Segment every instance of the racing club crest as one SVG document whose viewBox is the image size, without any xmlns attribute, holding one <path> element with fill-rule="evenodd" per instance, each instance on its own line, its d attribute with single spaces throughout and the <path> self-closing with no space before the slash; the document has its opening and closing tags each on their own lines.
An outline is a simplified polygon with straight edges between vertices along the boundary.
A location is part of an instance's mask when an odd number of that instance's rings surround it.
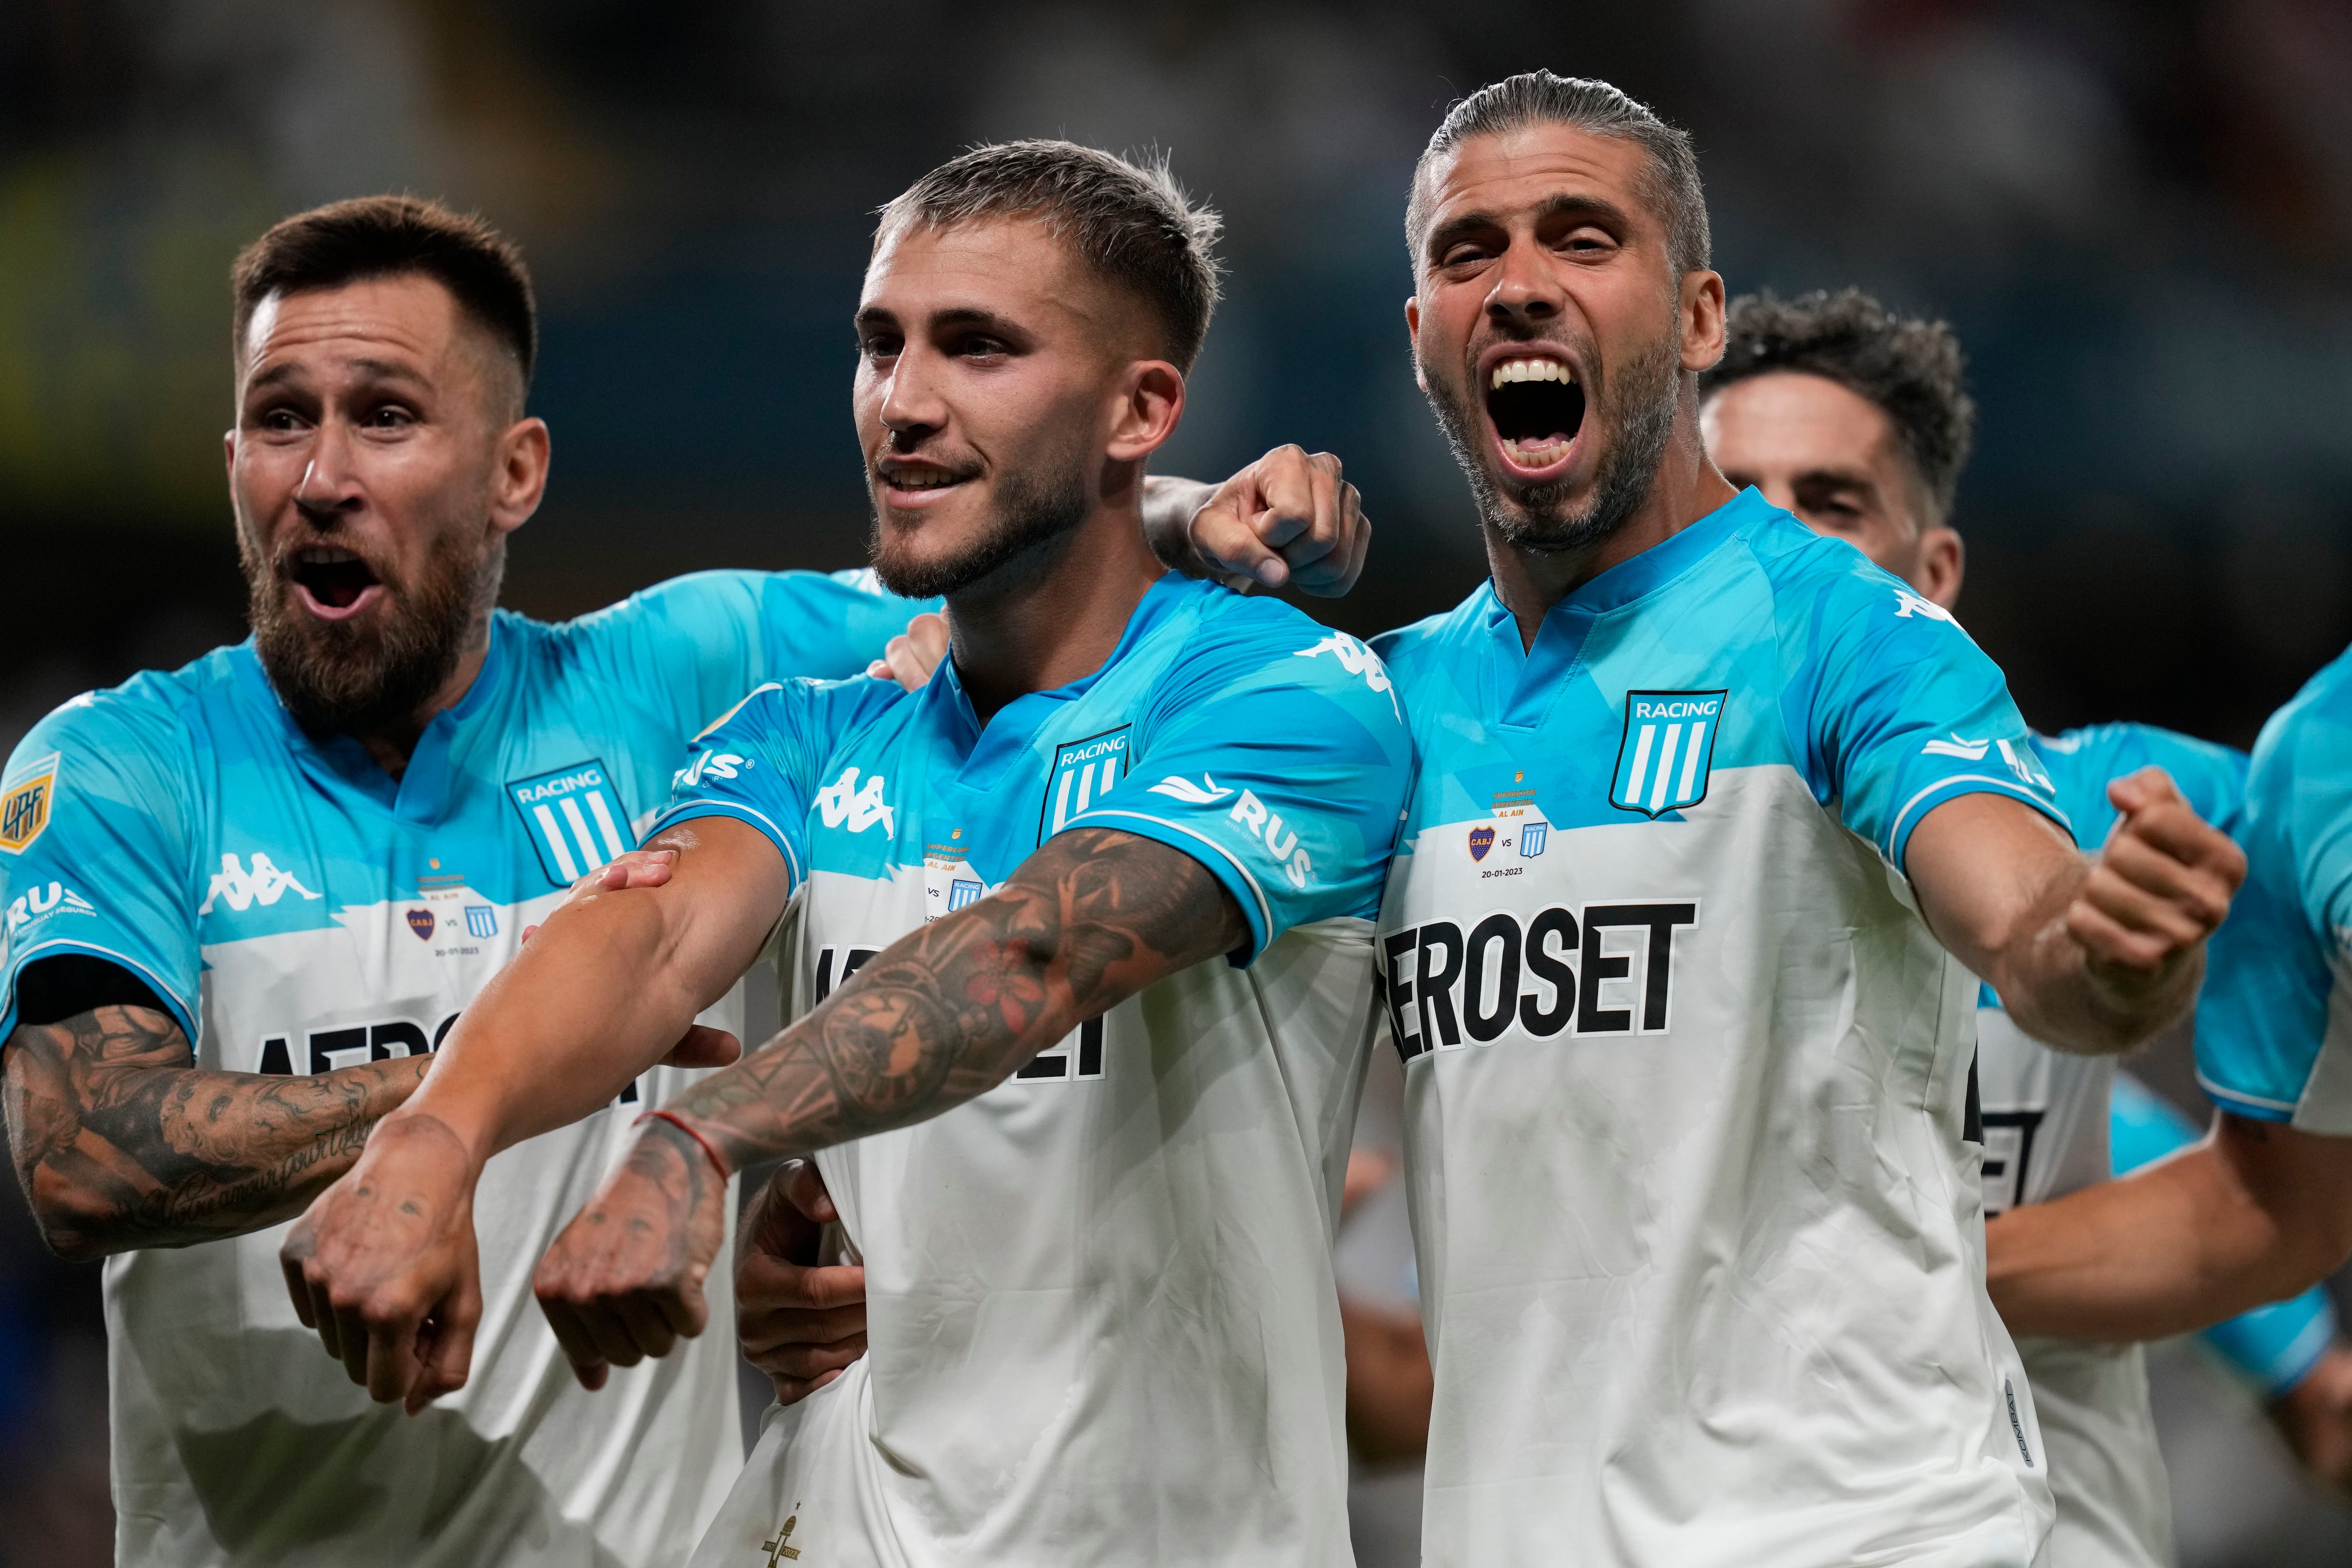
<svg viewBox="0 0 2352 1568">
<path fill-rule="evenodd" d="M 1125 725 L 1056 747 L 1042 809 L 1038 840 L 1041 845 L 1116 786 L 1125 770 L 1126 753 L 1132 725 Z"/>
<path fill-rule="evenodd" d="M 1468 831 L 1468 848 L 1474 861 L 1482 861 L 1494 846 L 1496 837 L 1496 830 L 1493 825 L 1485 825 Z"/>
<path fill-rule="evenodd" d="M 1624 727 L 1610 797 L 1612 805 L 1654 819 L 1666 812 L 1697 805 L 1706 795 L 1712 756 L 1727 691 L 1637 691 L 1627 692 Z"/>
<path fill-rule="evenodd" d="M 53 752 L 36 761 L 0 785 L 0 852 L 21 853 L 37 838 L 48 824 L 59 766 L 59 753 Z"/>
</svg>

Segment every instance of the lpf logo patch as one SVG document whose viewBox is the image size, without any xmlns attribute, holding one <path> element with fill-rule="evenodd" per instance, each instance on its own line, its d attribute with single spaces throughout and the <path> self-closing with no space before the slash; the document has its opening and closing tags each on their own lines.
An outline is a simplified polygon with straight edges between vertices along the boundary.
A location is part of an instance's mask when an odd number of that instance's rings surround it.
<svg viewBox="0 0 2352 1568">
<path fill-rule="evenodd" d="M 37 838 L 48 825 L 55 796 L 60 757 L 54 752 L 35 761 L 0 785 L 0 852 L 21 853 Z"/>
<path fill-rule="evenodd" d="M 1042 810 L 1038 841 L 1040 845 L 1113 789 L 1124 773 L 1131 725 L 1125 725 L 1057 747 Z"/>
<path fill-rule="evenodd" d="M 630 847 L 624 834 L 627 816 L 602 762 L 591 759 L 562 769 L 506 784 L 509 797 L 524 822 L 548 878 L 559 885 L 568 885 L 623 854 Z"/>
<path fill-rule="evenodd" d="M 1474 861 L 1482 861 L 1494 846 L 1496 837 L 1496 830 L 1491 824 L 1470 829 L 1467 837 L 1468 848 Z"/>
<path fill-rule="evenodd" d="M 1692 806 L 1704 799 L 1707 790 L 1711 760 L 1727 690 L 1705 691 L 1631 691 L 1627 693 L 1625 722 L 1610 798 L 1612 805 L 1655 818 L 1667 811 Z"/>
</svg>

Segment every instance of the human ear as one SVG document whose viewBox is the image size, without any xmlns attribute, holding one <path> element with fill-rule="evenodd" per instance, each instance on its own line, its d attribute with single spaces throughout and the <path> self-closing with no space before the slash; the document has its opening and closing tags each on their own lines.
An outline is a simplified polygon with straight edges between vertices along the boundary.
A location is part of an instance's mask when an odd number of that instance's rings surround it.
<svg viewBox="0 0 2352 1568">
<path fill-rule="evenodd" d="M 1171 363 L 1155 360 L 1131 364 L 1121 380 L 1118 401 L 1114 410 L 1107 455 L 1113 462 L 1139 462 L 1173 436 L 1181 416 L 1186 395 L 1183 375 Z"/>
<path fill-rule="evenodd" d="M 1726 294 L 1721 276 L 1710 269 L 1685 273 L 1680 289 L 1682 331 L 1682 366 L 1685 371 L 1705 372 L 1721 361 L 1726 346 Z"/>
<path fill-rule="evenodd" d="M 545 421 L 534 416 L 522 419 L 506 428 L 498 437 L 488 520 L 493 530 L 507 534 L 523 524 L 535 512 L 544 494 L 551 458 L 551 436 Z"/>
</svg>

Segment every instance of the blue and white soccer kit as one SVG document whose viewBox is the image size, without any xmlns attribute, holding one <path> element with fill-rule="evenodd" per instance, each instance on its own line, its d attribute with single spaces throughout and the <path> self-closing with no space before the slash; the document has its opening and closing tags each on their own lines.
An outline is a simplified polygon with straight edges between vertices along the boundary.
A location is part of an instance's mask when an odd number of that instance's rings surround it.
<svg viewBox="0 0 2352 1568">
<path fill-rule="evenodd" d="M 823 1152 L 818 1163 L 866 1268 L 869 1352 L 824 1390 L 775 1413 L 695 1562 L 735 1568 L 785 1542 L 824 1565 L 1348 1563 L 1343 1375 L 1331 1259 L 1332 1226 L 1372 1023 L 1371 923 L 1411 773 L 1408 732 L 1378 659 L 1285 605 L 1169 576 L 1147 593 L 1108 664 L 1086 680 L 1018 699 L 982 726 L 950 665 L 911 696 L 872 682 L 793 683 L 759 693 L 699 743 L 665 823 L 717 815 L 746 821 L 775 843 L 798 884 L 782 952 L 787 996 L 803 1013 L 892 942 L 986 895 L 1052 835 L 1075 827 L 1116 829 L 1168 844 L 1208 868 L 1249 924 L 1242 949 L 1166 979 L 1077 1029 L 997 1089 L 929 1121 Z"/>
<path fill-rule="evenodd" d="M 2197 1045 L 2200 1082 L 2225 1110 L 2249 1119 L 2284 1122 L 2310 1133 L 2352 1137 L 2352 650 L 2322 669 L 2264 725 L 2252 754 L 2242 843 L 2249 862 L 2246 879 L 2209 950 L 2208 977 L 2200 1002 Z"/>
<path fill-rule="evenodd" d="M 2171 1504 L 2151 1408 L 2141 1346 L 2029 1336 L 2017 1343 L 2035 1394 L 2057 1510 L 2050 1548 L 2052 1562 L 2065 1568 L 2155 1568 L 2174 1562 Z M 1987 1213 L 1995 1215 L 2018 1204 L 2048 1201 L 2111 1178 L 2110 1108 L 2118 1076 L 2116 1058 L 2062 1052 L 2023 1034 L 1989 987 L 1979 994 L 1978 1068 L 1985 1142 L 1984 1184 Z M 2236 831 L 2243 789 L 2246 759 L 2238 752 L 2149 726 L 2112 723 L 2034 738 L 2033 743 L 2083 847 L 2095 851 L 2120 816 L 2106 796 L 2107 784 L 2153 764 L 2166 769 L 2198 816 L 2225 831 Z"/>
<path fill-rule="evenodd" d="M 2003 795 L 2056 817 L 2051 789 L 1998 670 L 1948 616 L 1840 542 L 1819 537 L 1752 491 L 1580 586 L 1550 609 L 1530 650 L 1489 584 L 1454 611 L 1377 640 L 1414 726 L 1419 777 L 1379 924 L 1391 1030 L 1407 1064 L 1406 1152 L 1424 1317 L 1437 1381 L 1427 1464 L 1423 1561 L 1448 1568 L 1539 1563 L 1756 1568 L 1857 1563 L 2025 1568 L 2046 1533 L 2051 1508 L 2031 1400 L 2012 1347 L 1984 1291 L 1978 1152 L 1962 1136 L 1977 985 L 1927 929 L 1903 870 L 1911 832 L 1936 805 L 1973 792 Z"/>
<path fill-rule="evenodd" d="M 310 1074 L 428 1050 L 576 877 L 621 853 L 661 805 L 691 736 L 759 680 L 861 669 L 919 606 L 878 593 L 866 574 L 713 573 L 681 579 L 565 626 L 497 615 L 483 670 L 464 698 L 429 723 L 397 782 L 349 737 L 313 741 L 278 701 L 250 642 L 70 701 L 36 726 L 7 767 L 1 852 L 0 1039 L 14 1028 L 23 966 L 57 954 L 92 953 L 138 973 L 171 1010 L 206 1070 Z M 723 1495 L 738 1456 L 730 1296 L 715 1291 L 709 1331 L 591 1394 L 577 1389 L 529 1290 L 540 1255 L 600 1183 L 638 1108 L 625 1104 L 503 1153 L 488 1167 L 476 1207 L 486 1303 L 468 1385 L 415 1419 L 371 1402 L 294 1317 L 279 1268 L 279 1229 L 185 1248 L 131 1251 L 105 1264 L 118 1562 L 164 1568 L 234 1563 L 648 1565 L 679 1563 Z M 628 1096 L 657 1105 L 688 1077 L 656 1068 Z"/>
</svg>

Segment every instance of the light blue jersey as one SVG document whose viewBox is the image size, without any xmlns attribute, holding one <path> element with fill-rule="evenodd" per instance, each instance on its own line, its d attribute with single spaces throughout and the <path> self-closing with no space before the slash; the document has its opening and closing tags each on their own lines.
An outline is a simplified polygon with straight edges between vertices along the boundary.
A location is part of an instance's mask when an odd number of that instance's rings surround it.
<svg viewBox="0 0 2352 1568">
<path fill-rule="evenodd" d="M 866 1270 L 869 1352 L 830 1387 L 774 1415 L 696 1562 L 751 1563 L 789 1517 L 810 1562 L 916 1568 L 983 1563 L 1344 1563 L 1349 1560 L 1340 1346 L 1330 1255 L 1333 1217 L 1371 1024 L 1370 925 L 1411 773 L 1408 731 L 1378 659 L 1285 605 L 1169 576 L 1149 591 L 1101 671 L 1066 687 L 1021 697 L 982 726 L 951 666 L 913 696 L 871 682 L 789 683 L 760 692 L 698 743 L 664 823 L 722 815 L 750 824 L 776 846 L 799 887 L 783 957 L 787 996 L 803 1012 L 899 937 L 986 896 L 1050 837 L 1076 827 L 1115 829 L 1168 845 L 1209 868 L 1241 910 L 1249 935 L 1234 953 L 1171 977 L 1077 1029 L 994 1090 L 921 1124 L 824 1151 L 819 1163 Z"/>
<path fill-rule="evenodd" d="M 2246 879 L 2210 950 L 2208 977 L 2200 998 L 2197 1044 L 2200 1082 L 2225 1110 L 2252 1119 L 2289 1122 L 2305 1132 L 2352 1137 L 2352 651 L 2321 670 L 2264 725 L 2252 753 L 2241 843 L 2249 861 Z"/>
<path fill-rule="evenodd" d="M 1454 612 L 1378 640 L 1413 725 L 1421 771 L 1379 924 L 1390 1027 L 1407 1065 L 1407 1157 L 1426 1326 L 1436 1372 L 1423 1552 L 1432 1566 L 1546 1562 L 1768 1568 L 1858 1561 L 2025 1568 L 2047 1528 L 2050 1507 L 2030 1394 L 1984 1287 L 1976 1151 L 1962 1137 L 1976 986 L 1920 920 L 1903 867 L 1916 826 L 1941 803 L 1985 793 L 2060 815 L 2000 673 L 1946 612 L 1750 492 L 1579 587 L 1549 611 L 1530 650 L 1490 584 Z"/>
<path fill-rule="evenodd" d="M 2174 1561 L 2168 1480 L 2158 1441 L 2141 1346 L 2026 1336 L 2019 1342 L 2041 1419 L 2057 1513 L 2050 1547 L 2051 1561 L 2073 1568 L 2164 1568 Z M 1988 986 L 1979 995 L 1978 1067 L 1982 1108 L 1986 1208 L 1997 1215 L 2018 1204 L 2047 1201 L 2110 1179 L 2110 1101 L 2119 1081 L 2116 1058 L 2058 1051 L 2022 1033 Z M 2227 831 L 2238 823 L 2246 761 L 2238 752 L 2149 726 L 2110 723 L 2034 739 L 2034 744 L 2084 847 L 2095 851 L 2105 842 L 2120 815 L 2106 796 L 2109 783 L 2151 765 L 2165 768 L 2198 815 Z"/>
<path fill-rule="evenodd" d="M 428 1050 L 575 878 L 623 851 L 662 803 L 691 736 L 758 681 L 860 669 L 919 607 L 875 591 L 865 574 L 709 573 L 669 583 L 587 618 L 555 626 L 499 612 L 481 673 L 460 702 L 430 721 L 397 782 L 350 738 L 310 739 L 278 703 L 250 642 L 69 702 L 37 725 L 8 765 L 0 882 L 6 927 L 0 1036 L 14 1027 L 23 966 L 57 954 L 95 954 L 138 973 L 173 1014 L 205 1069 L 303 1075 Z M 717 1291 L 710 1331 L 593 1395 L 577 1390 L 529 1292 L 531 1268 L 625 1143 L 633 1106 L 525 1143 L 490 1163 L 477 1207 L 486 1302 L 468 1387 L 414 1420 L 369 1401 L 295 1318 L 278 1269 L 280 1230 L 108 1260 L 113 1485 L 123 1563 L 178 1567 L 265 1561 L 401 1564 L 676 1563 L 722 1496 L 737 1438 L 729 1296 Z M 687 1079 L 660 1068 L 628 1096 L 657 1101 Z"/>
</svg>

